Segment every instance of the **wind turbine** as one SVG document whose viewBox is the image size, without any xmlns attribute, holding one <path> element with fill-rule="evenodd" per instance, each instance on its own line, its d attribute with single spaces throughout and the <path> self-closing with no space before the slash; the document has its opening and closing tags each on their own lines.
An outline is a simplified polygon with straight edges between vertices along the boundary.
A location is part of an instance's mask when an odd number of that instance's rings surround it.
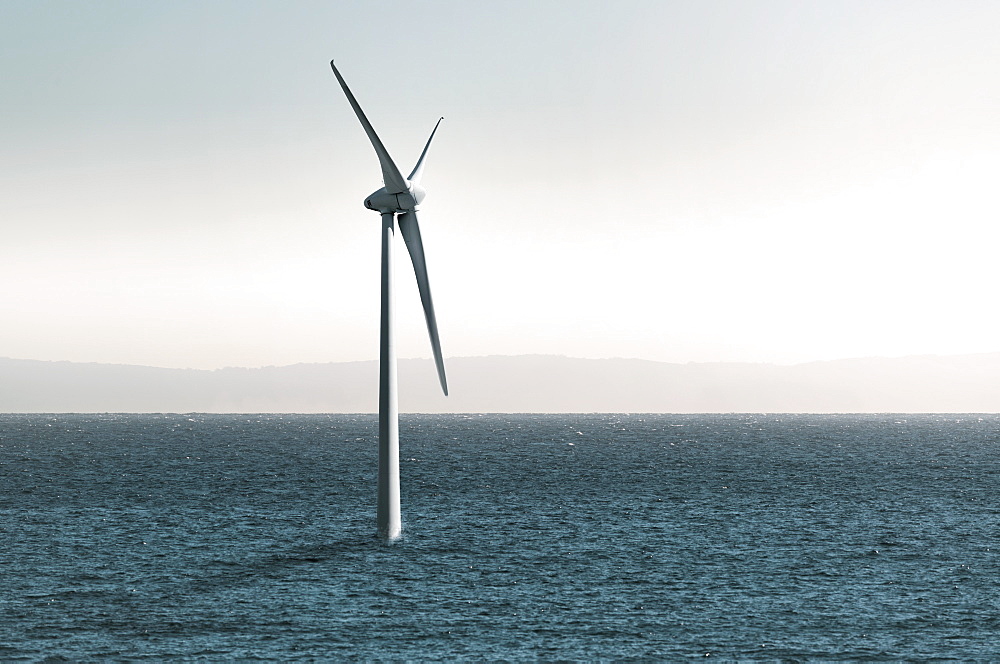
<svg viewBox="0 0 1000 664">
<path fill-rule="evenodd" d="M 410 256 L 414 269 L 438 375 L 443 392 L 447 396 L 448 388 L 416 211 L 416 206 L 425 198 L 425 191 L 419 184 L 429 146 L 443 117 L 438 119 L 416 164 L 408 178 L 404 179 L 332 60 L 333 71 L 370 140 L 381 164 L 384 186 L 367 197 L 364 202 L 366 208 L 380 212 L 382 221 L 381 244 L 381 307 L 379 405 L 379 455 L 377 501 L 377 528 L 379 537 L 389 540 L 399 537 L 401 530 L 398 434 L 397 372 L 394 333 L 393 259 L 393 239 L 397 222 Z"/>
</svg>

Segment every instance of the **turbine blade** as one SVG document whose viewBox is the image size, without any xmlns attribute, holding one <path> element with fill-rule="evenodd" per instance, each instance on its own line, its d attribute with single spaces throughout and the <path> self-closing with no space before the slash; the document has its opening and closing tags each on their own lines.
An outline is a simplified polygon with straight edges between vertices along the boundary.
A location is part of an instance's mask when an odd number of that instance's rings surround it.
<svg viewBox="0 0 1000 664">
<path fill-rule="evenodd" d="M 397 216 L 398 225 L 408 250 L 415 273 L 420 296 L 423 307 L 435 362 L 439 378 L 444 394 L 448 396 L 448 390 L 444 364 L 430 290 L 420 231 L 415 211 L 403 212 Z"/>
<path fill-rule="evenodd" d="M 408 184 L 399 171 L 352 93 L 341 75 L 335 66 L 333 61 L 330 62 L 333 71 L 370 140 L 378 156 L 382 169 L 383 179 L 387 192 L 393 194 L 403 193 L 409 190 Z"/>
<path fill-rule="evenodd" d="M 415 166 L 408 179 L 414 184 L 419 184 L 422 174 L 425 158 L 432 140 L 443 117 L 441 117 L 437 122 Z"/>
</svg>

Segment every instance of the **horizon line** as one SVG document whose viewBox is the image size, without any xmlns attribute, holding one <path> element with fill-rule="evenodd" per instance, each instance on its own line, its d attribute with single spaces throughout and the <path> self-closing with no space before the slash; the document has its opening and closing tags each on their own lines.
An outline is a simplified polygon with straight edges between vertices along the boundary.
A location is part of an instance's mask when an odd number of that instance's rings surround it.
<svg viewBox="0 0 1000 664">
<path fill-rule="evenodd" d="M 690 365 L 765 365 L 791 367 L 813 364 L 865 360 L 895 360 L 925 358 L 950 358 L 999 355 L 1000 350 L 961 353 L 910 353 L 902 355 L 862 355 L 788 362 L 743 360 L 696 360 L 680 361 L 658 360 L 635 357 L 615 356 L 595 358 L 552 353 L 535 353 L 468 355 L 445 358 L 449 361 L 500 358 L 551 358 L 589 362 L 621 361 L 683 366 Z M 212 372 L 231 370 L 260 370 L 315 365 L 378 363 L 378 359 L 311 361 L 292 362 L 287 364 L 271 364 L 252 366 L 226 365 L 214 368 L 200 368 L 111 361 L 20 358 L 0 356 L 0 361 L 5 361 L 56 364 L 96 365 L 182 371 Z M 431 357 L 398 358 L 400 362 L 424 361 L 433 362 Z"/>
</svg>

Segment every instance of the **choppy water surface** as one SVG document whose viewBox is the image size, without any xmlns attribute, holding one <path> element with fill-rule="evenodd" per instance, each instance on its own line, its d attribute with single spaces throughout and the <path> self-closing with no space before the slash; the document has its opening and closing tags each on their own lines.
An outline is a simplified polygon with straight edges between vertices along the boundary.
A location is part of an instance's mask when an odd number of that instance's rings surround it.
<svg viewBox="0 0 1000 664">
<path fill-rule="evenodd" d="M 746 660 L 1000 658 L 999 416 L 567 416 L 404 416 L 401 427 L 404 539 L 390 546 L 373 538 L 377 424 L 374 416 L 0 415 L 0 660 L 203 659 L 681 659 L 690 657 Z"/>
</svg>

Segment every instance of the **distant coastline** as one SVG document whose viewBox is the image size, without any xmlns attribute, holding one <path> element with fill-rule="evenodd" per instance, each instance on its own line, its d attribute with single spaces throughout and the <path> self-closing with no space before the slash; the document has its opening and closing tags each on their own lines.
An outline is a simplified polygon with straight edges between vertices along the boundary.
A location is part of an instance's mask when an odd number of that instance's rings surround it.
<svg viewBox="0 0 1000 664">
<path fill-rule="evenodd" d="M 968 355 L 846 359 L 784 366 L 760 363 L 670 363 L 630 359 L 584 359 L 545 355 L 462 357 L 447 359 L 451 396 L 441 396 L 431 359 L 400 360 L 401 410 L 409 413 L 488 412 L 546 413 L 565 412 L 771 412 L 833 413 L 916 412 L 955 413 L 1000 412 L 1000 353 Z M 208 412 L 369 413 L 377 411 L 377 365 L 375 361 L 304 364 L 275 367 L 204 370 L 0 358 L 0 413 L 75 412 Z"/>
</svg>

